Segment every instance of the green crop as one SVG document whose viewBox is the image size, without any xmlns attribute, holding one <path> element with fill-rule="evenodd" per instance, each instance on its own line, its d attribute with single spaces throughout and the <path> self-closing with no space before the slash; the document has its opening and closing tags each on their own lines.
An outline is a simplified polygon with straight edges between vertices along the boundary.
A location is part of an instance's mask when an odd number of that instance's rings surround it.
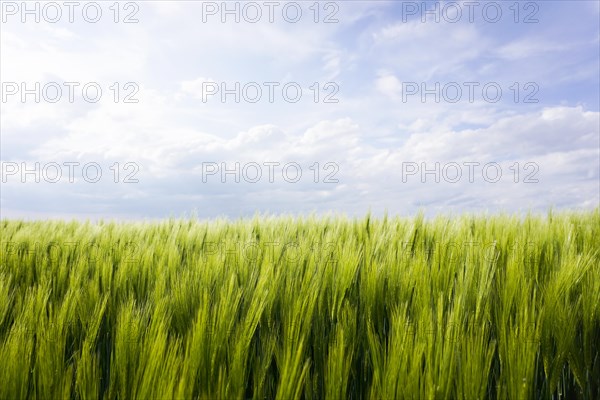
<svg viewBox="0 0 600 400">
<path fill-rule="evenodd" d="M 390 218 L 373 219 L 264 217 L 237 221 L 172 220 L 149 223 L 0 221 L 0 399 L 34 398 L 115 399 L 393 399 L 459 399 L 600 398 L 600 209 L 586 212 L 549 213 L 545 216 L 481 216 Z"/>
</svg>

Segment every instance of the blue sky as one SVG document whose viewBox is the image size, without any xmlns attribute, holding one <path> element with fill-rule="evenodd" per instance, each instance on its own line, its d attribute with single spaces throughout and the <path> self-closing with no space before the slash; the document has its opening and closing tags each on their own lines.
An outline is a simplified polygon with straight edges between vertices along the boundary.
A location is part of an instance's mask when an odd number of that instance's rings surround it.
<svg viewBox="0 0 600 400">
<path fill-rule="evenodd" d="M 1 142 L 2 177 L 0 199 L 2 218 L 158 218 L 195 214 L 204 218 L 250 216 L 256 213 L 341 213 L 360 216 L 367 212 L 409 215 L 423 209 L 428 213 L 545 211 L 549 208 L 586 209 L 597 207 L 600 200 L 600 27 L 600 1 L 426 2 L 385 1 L 320 1 L 317 24 L 314 1 L 275 3 L 273 24 L 268 19 L 269 9 L 265 2 L 254 2 L 248 12 L 261 9 L 262 17 L 256 24 L 244 21 L 243 7 L 249 2 L 238 2 L 240 23 L 230 14 L 223 23 L 221 2 L 179 1 L 120 2 L 117 24 L 112 1 L 92 3 L 87 9 L 102 9 L 98 23 L 86 22 L 81 9 L 91 2 L 81 2 L 69 22 L 67 7 L 56 1 L 63 16 L 54 24 L 55 9 L 47 2 L 29 2 L 32 10 L 39 3 L 40 23 L 22 11 L 20 2 L 2 2 L 0 79 L 2 83 Z M 22 84 L 34 89 L 36 83 L 52 86 L 36 104 L 33 93 L 21 98 Z M 90 83 L 102 89 L 101 99 L 93 104 L 82 97 L 81 87 Z M 233 88 L 240 82 L 240 103 L 230 93 L 223 102 L 214 88 Z M 285 5 L 291 19 L 298 8 L 303 15 L 296 24 L 286 21 L 281 12 Z M 51 103 L 54 84 L 62 87 L 63 95 L 56 103 Z M 303 95 L 294 104 L 285 98 L 282 87 L 290 98 L 300 86 Z M 74 82 L 74 100 L 69 102 L 66 82 Z M 263 93 L 260 100 L 252 104 L 257 85 Z M 122 23 L 129 14 L 139 22 Z M 138 103 L 123 102 L 129 93 Z M 273 101 L 268 100 L 269 87 L 273 88 Z M 323 23 L 327 15 L 338 22 Z M 423 98 L 422 89 L 434 90 Z M 240 171 L 222 175 L 224 169 Z M 496 9 L 502 13 L 494 23 Z"/>
</svg>

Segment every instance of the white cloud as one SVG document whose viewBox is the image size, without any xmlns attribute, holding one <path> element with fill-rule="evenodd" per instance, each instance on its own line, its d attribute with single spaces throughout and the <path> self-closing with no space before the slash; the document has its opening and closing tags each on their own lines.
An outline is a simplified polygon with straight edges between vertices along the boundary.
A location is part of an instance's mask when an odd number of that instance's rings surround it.
<svg viewBox="0 0 600 400">
<path fill-rule="evenodd" d="M 567 45 L 558 44 L 549 42 L 547 39 L 526 37 L 528 38 L 519 39 L 502 46 L 496 50 L 497 55 L 502 58 L 509 60 L 518 60 L 526 58 L 534 59 L 542 54 L 550 52 L 560 52 L 566 49 Z"/>
<path fill-rule="evenodd" d="M 2 215 L 34 215 L 39 199 L 44 199 L 47 214 L 146 216 L 179 215 L 199 207 L 205 216 L 251 214 L 255 211 L 296 212 L 337 211 L 360 215 L 367 210 L 409 213 L 424 205 L 431 211 L 539 208 L 551 206 L 590 207 L 598 204 L 598 163 L 599 117 L 597 101 L 597 60 L 588 54 L 597 44 L 597 37 L 582 41 L 570 30 L 581 27 L 564 26 L 564 40 L 546 40 L 547 26 L 528 27 L 517 34 L 502 27 L 477 24 L 426 24 L 394 20 L 397 2 L 340 2 L 339 24 L 314 24 L 309 17 L 300 24 L 198 23 L 200 3 L 152 2 L 141 6 L 139 25 L 3 25 L 1 73 L 4 81 L 97 81 L 106 89 L 115 82 L 137 81 L 139 104 L 114 103 L 110 89 L 97 105 L 81 101 L 52 104 L 12 101 L 2 104 L 2 161 L 97 161 L 107 163 L 132 161 L 140 164 L 139 185 L 23 185 L 13 182 L 2 185 Z M 493 104 L 479 100 L 469 103 L 401 101 L 402 82 L 491 80 L 506 83 L 536 81 L 540 86 L 540 104 L 513 103 L 508 85 L 504 101 Z M 201 175 L 203 162 L 269 162 L 297 162 L 303 167 L 303 180 L 294 185 L 287 182 L 243 184 L 202 183 Z M 281 100 L 253 104 L 202 100 L 203 82 L 292 81 L 302 84 L 305 97 L 295 105 Z M 502 182 L 421 183 L 419 179 L 402 182 L 402 163 L 472 162 L 501 164 L 504 174 Z M 338 103 L 314 102 L 310 87 L 315 81 L 339 83 Z M 514 183 L 510 168 L 518 162 L 522 170 L 527 162 L 539 165 L 537 184 Z M 337 162 L 336 184 L 323 184 L 322 179 L 333 171 L 324 169 L 327 162 Z M 314 183 L 314 164 L 319 164 L 319 183 Z M 320 100 L 328 94 L 321 89 Z M 520 170 L 520 180 L 528 171 Z"/>
<path fill-rule="evenodd" d="M 391 98 L 396 99 L 402 94 L 402 84 L 396 76 L 392 74 L 388 74 L 384 73 L 379 76 L 375 81 L 375 85 L 378 91 L 387 96 Z"/>
</svg>

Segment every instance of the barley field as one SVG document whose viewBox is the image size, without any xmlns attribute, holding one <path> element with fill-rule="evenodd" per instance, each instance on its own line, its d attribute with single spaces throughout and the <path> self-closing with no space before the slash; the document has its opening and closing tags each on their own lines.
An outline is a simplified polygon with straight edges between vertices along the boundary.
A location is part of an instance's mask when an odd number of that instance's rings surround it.
<svg viewBox="0 0 600 400">
<path fill-rule="evenodd" d="M 395 399 L 600 399 L 600 209 L 584 212 L 549 212 L 545 215 L 452 216 L 427 219 L 422 214 L 412 218 L 278 217 L 262 216 L 238 221 L 174 219 L 157 222 L 81 222 L 1 220 L 0 262 L 0 399 Z"/>
</svg>

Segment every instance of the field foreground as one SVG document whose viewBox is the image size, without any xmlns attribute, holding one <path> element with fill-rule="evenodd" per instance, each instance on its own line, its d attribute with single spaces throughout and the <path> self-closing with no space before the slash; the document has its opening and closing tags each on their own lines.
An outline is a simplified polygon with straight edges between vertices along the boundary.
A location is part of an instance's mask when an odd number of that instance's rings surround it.
<svg viewBox="0 0 600 400">
<path fill-rule="evenodd" d="M 30 398 L 121 399 L 242 399 L 355 399 L 600 398 L 600 210 L 577 213 L 550 213 L 545 217 L 460 217 L 425 220 L 421 215 L 412 219 L 258 218 L 238 222 L 173 220 L 156 223 L 101 223 L 0 221 L 0 399 Z"/>
</svg>

